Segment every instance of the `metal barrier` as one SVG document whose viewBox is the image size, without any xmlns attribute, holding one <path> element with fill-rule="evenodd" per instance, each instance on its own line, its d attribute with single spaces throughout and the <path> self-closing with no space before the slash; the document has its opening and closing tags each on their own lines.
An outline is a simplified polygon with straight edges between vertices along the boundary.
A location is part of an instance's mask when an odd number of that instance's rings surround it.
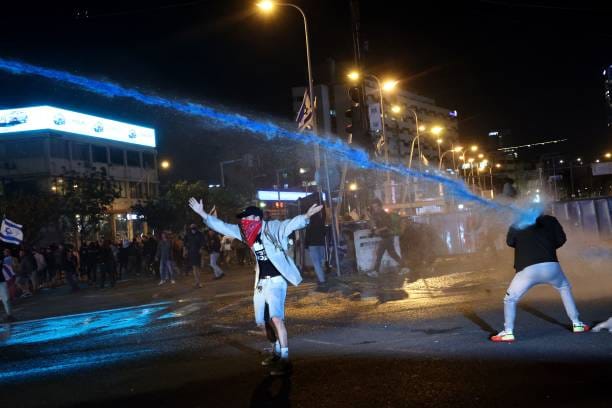
<svg viewBox="0 0 612 408">
<path fill-rule="evenodd" d="M 560 202 L 553 203 L 553 213 L 563 225 L 564 227 L 581 236 L 585 239 L 591 239 L 598 238 L 602 240 L 607 240 L 612 239 L 612 197 L 584 199 Z"/>
</svg>

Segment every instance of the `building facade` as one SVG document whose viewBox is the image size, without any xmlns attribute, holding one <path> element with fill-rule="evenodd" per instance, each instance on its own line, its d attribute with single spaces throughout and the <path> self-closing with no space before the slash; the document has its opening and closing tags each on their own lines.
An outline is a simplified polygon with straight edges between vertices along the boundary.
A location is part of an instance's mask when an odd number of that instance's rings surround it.
<svg viewBox="0 0 612 408">
<path fill-rule="evenodd" d="M 368 132 L 372 149 L 382 137 L 382 126 L 384 122 L 390 161 L 407 165 L 410 160 L 410 153 L 412 142 L 417 136 L 416 114 L 420 128 L 418 141 L 422 154 L 431 167 L 437 166 L 440 155 L 458 143 L 458 127 L 457 112 L 437 105 L 434 99 L 401 90 L 395 91 L 389 95 L 384 95 L 383 102 L 385 116 L 383 121 L 380 108 L 380 98 L 377 85 L 373 80 L 365 79 L 365 100 L 367 107 L 363 112 L 368 114 Z M 346 120 L 343 115 L 351 106 L 351 101 L 348 95 L 349 87 L 342 85 L 317 85 L 314 90 L 317 101 L 317 120 L 319 133 L 336 135 L 343 140 L 350 140 L 345 130 Z M 293 111 L 297 112 L 301 104 L 304 91 L 304 87 L 293 87 L 292 92 Z M 442 127 L 442 132 L 436 135 L 430 131 L 435 127 Z M 417 162 L 419 158 L 416 149 L 413 153 L 413 162 Z M 392 106 L 398 107 L 399 111 L 393 113 Z M 441 144 L 436 143 L 438 139 L 442 140 Z"/>
<path fill-rule="evenodd" d="M 131 238 L 138 234 L 147 232 L 146 224 L 130 211 L 139 201 L 157 197 L 159 184 L 155 133 L 153 129 L 48 106 L 31 107 L 0 110 L 0 178 L 4 187 L 9 189 L 11 185 L 27 185 L 40 191 L 48 190 L 61 195 L 63 184 L 68 176 L 85 176 L 95 171 L 113 181 L 120 192 L 120 197 L 113 202 L 111 213 L 107 218 L 106 232 L 115 238 Z"/>
</svg>

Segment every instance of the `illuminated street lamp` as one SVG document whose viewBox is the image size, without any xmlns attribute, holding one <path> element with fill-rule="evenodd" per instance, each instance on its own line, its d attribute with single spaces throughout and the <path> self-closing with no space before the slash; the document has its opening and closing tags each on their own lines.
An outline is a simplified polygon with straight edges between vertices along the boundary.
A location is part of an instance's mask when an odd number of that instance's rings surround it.
<svg viewBox="0 0 612 408">
<path fill-rule="evenodd" d="M 378 76 L 372 74 L 368 74 L 364 76 L 374 79 L 377 84 L 379 96 L 379 101 L 381 109 L 382 125 L 382 135 L 385 148 L 385 163 L 389 164 L 388 141 L 386 136 L 385 121 L 385 114 L 383 92 L 391 92 L 399 82 L 396 80 L 389 80 L 381 81 Z M 352 70 L 346 75 L 350 80 L 354 81 L 358 80 L 361 76 L 360 72 L 356 70 Z M 392 106 L 392 112 L 397 113 L 402 109 L 397 106 Z M 387 170 L 387 183 L 390 183 L 390 174 Z"/>
<path fill-rule="evenodd" d="M 431 128 L 431 133 L 436 136 L 440 135 L 444 129 L 443 127 L 439 126 L 435 126 Z"/>
<path fill-rule="evenodd" d="M 288 3 L 278 3 L 267 0 L 263 0 L 257 3 L 258 8 L 263 12 L 268 13 L 276 6 L 290 7 L 298 11 L 302 17 L 304 26 L 308 81 L 308 88 L 311 100 L 314 101 L 315 99 L 313 88 L 313 81 L 308 25 L 306 15 L 300 7 L 294 4 Z M 323 153 L 323 157 L 325 168 L 325 173 L 327 180 L 328 200 L 328 204 L 331 211 L 332 219 L 332 234 L 334 251 L 337 268 L 337 275 L 340 276 L 339 259 L 337 247 L 338 239 L 338 233 L 335 220 L 336 216 L 333 203 L 331 192 L 327 162 L 327 154 Z M 320 166 L 320 160 L 319 145 L 314 143 L 315 159 L 315 170 L 318 171 Z M 313 110 L 312 121 L 313 133 L 317 134 L 317 122 L 316 105 L 313 104 Z"/>
<path fill-rule="evenodd" d="M 354 182 L 349 185 L 349 190 L 351 191 L 355 191 L 359 188 L 358 187 L 357 183 Z"/>
<path fill-rule="evenodd" d="M 606 152 L 604 156 L 606 159 L 610 159 L 612 157 L 612 153 L 608 152 L 607 153 Z"/>
<path fill-rule="evenodd" d="M 166 170 L 170 168 L 170 162 L 168 160 L 165 160 L 161 161 L 160 165 L 162 169 Z"/>
<path fill-rule="evenodd" d="M 478 146 L 476 145 L 472 145 L 470 148 L 471 151 L 474 152 L 478 151 Z"/>
<path fill-rule="evenodd" d="M 394 105 L 391 107 L 391 111 L 396 114 L 401 112 L 401 107 L 398 105 Z"/>
<path fill-rule="evenodd" d="M 400 82 L 396 80 L 386 80 L 388 81 L 384 81 L 382 85 L 382 90 L 386 92 L 389 92 L 395 89 L 396 85 Z"/>
<path fill-rule="evenodd" d="M 478 158 L 481 159 L 484 157 L 484 154 L 480 153 L 479 155 L 478 153 Z"/>
<path fill-rule="evenodd" d="M 273 1 L 261 1 L 256 4 L 263 12 L 271 12 L 275 5 Z"/>
<path fill-rule="evenodd" d="M 351 81 L 355 81 L 359 80 L 360 76 L 359 72 L 354 70 L 350 72 L 349 71 L 349 75 L 348 73 L 347 76 Z"/>
<path fill-rule="evenodd" d="M 494 166 L 497 168 L 501 168 L 502 167 L 501 164 L 498 163 Z"/>
<path fill-rule="evenodd" d="M 452 153 L 453 161 L 453 170 L 457 171 L 455 163 L 455 153 L 460 153 L 463 149 L 463 147 L 459 146 L 455 147 L 451 147 L 453 149 L 443 152 L 439 159 L 439 169 L 440 171 L 442 167 L 443 157 L 448 153 Z M 464 156 L 462 154 L 459 158 L 460 160 L 464 160 Z M 437 139 L 440 140 L 442 139 Z"/>
</svg>

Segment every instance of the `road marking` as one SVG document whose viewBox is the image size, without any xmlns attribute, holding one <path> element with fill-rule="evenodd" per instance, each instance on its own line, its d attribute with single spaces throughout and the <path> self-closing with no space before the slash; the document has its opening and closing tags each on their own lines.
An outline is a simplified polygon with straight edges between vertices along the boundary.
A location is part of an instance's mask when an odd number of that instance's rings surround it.
<svg viewBox="0 0 612 408">
<path fill-rule="evenodd" d="M 251 295 L 253 294 L 253 290 L 248 290 L 250 291 L 241 291 L 229 292 L 221 294 L 218 294 L 213 297 L 217 298 L 228 297 L 232 296 L 247 295 Z"/>
<path fill-rule="evenodd" d="M 342 347 L 346 346 L 344 344 L 329 342 L 311 339 L 300 339 L 303 341 L 317 344 L 330 345 Z"/>
<path fill-rule="evenodd" d="M 225 325 L 213 324 L 212 327 L 218 328 L 234 330 L 232 329 L 238 329 L 238 327 Z"/>
</svg>

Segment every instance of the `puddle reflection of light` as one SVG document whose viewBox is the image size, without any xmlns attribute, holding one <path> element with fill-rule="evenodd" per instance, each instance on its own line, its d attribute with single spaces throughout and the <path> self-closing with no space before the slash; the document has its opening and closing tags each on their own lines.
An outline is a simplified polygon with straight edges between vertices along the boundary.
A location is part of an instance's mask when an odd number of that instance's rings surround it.
<svg viewBox="0 0 612 408">
<path fill-rule="evenodd" d="M 108 310 L 74 315 L 62 316 L 15 324 L 12 325 L 10 334 L 7 338 L 0 342 L 0 346 L 5 345 L 13 345 L 42 343 L 70 338 L 87 334 L 95 334 L 131 328 L 144 327 L 152 321 L 153 315 L 167 308 L 164 304 L 169 304 L 170 301 L 153 305 Z"/>
<path fill-rule="evenodd" d="M 151 350 L 145 349 L 141 350 L 128 352 L 108 352 L 100 353 L 90 352 L 86 354 L 75 356 L 59 356 L 58 360 L 52 361 L 45 360 L 44 364 L 39 364 L 35 367 L 29 367 L 18 366 L 18 368 L 10 370 L 4 369 L 0 371 L 0 381 L 7 381 L 21 379 L 33 376 L 48 374 L 88 367 L 114 363 L 120 361 L 125 361 L 137 358 L 152 352 Z"/>
</svg>

